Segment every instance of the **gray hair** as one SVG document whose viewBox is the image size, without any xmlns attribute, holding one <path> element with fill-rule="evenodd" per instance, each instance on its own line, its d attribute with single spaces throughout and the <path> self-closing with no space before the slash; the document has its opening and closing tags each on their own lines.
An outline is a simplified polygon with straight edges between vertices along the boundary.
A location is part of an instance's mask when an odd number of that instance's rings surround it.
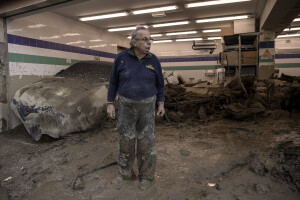
<svg viewBox="0 0 300 200">
<path fill-rule="evenodd" d="M 147 30 L 148 32 L 148 29 L 147 28 L 142 26 L 138 26 L 132 33 L 130 44 L 130 47 L 134 47 L 133 42 L 132 41 L 137 39 L 138 35 L 138 31 L 143 30 Z"/>
</svg>

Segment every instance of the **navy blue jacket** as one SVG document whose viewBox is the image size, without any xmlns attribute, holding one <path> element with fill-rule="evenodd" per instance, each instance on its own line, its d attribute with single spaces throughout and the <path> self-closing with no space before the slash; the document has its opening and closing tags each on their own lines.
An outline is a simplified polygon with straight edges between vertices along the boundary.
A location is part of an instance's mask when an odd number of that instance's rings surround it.
<svg viewBox="0 0 300 200">
<path fill-rule="evenodd" d="M 164 81 L 161 66 L 159 61 L 157 57 L 152 53 L 148 53 L 146 56 L 139 60 L 137 56 L 135 56 L 133 49 L 130 49 L 120 52 L 115 59 L 112 69 L 109 82 L 108 94 L 107 101 L 110 103 L 114 102 L 117 93 L 127 98 L 137 100 L 147 98 L 152 96 L 157 95 L 157 102 L 164 102 Z"/>
</svg>

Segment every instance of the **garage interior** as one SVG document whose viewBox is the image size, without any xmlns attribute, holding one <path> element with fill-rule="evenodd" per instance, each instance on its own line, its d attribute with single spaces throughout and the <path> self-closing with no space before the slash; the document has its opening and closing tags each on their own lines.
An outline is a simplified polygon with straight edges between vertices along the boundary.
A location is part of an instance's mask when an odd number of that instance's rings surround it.
<svg viewBox="0 0 300 200">
<path fill-rule="evenodd" d="M 20 0 L 0 2 L 0 65 L 1 69 L 0 112 L 0 199 L 151 199 L 155 200 L 242 199 L 300 199 L 300 56 L 300 0 L 230 0 L 154 0 L 150 1 L 122 0 L 99 1 L 95 0 Z M 138 180 L 116 184 L 111 181 L 118 176 L 117 163 L 118 144 L 117 121 L 108 118 L 106 114 L 107 85 L 114 58 L 120 52 L 129 48 L 130 36 L 136 26 L 146 26 L 154 40 L 150 49 L 160 60 L 165 80 L 165 117 L 156 117 L 157 166 L 154 185 L 146 191 L 138 190 Z"/>
</svg>

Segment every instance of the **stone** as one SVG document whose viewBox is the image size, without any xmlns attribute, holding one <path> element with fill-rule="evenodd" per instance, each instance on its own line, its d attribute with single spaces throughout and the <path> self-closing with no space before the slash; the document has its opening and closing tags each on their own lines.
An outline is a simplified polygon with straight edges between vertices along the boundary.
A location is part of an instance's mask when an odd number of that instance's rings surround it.
<svg viewBox="0 0 300 200">
<path fill-rule="evenodd" d="M 190 151 L 189 151 L 185 149 L 181 149 L 180 152 L 181 155 L 184 156 L 189 156 L 190 155 Z"/>
<path fill-rule="evenodd" d="M 107 88 L 103 85 L 95 86 L 83 81 L 74 79 L 57 77 L 52 77 L 46 78 L 26 86 L 20 89 L 16 92 L 11 104 L 12 109 L 24 125 L 31 136 L 37 141 L 45 134 L 54 138 L 62 137 L 74 132 L 86 131 L 100 125 L 106 115 L 104 109 L 106 104 Z"/>
</svg>

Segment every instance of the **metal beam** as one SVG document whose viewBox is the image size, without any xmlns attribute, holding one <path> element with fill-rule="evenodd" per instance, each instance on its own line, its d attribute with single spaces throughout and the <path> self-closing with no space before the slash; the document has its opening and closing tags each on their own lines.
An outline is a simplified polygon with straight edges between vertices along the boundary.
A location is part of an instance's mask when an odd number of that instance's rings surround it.
<svg viewBox="0 0 300 200">
<path fill-rule="evenodd" d="M 288 0 L 290 1 L 282 0 L 268 0 L 266 4 L 260 20 L 260 30 L 270 30 L 274 31 L 278 34 L 287 26 L 292 22 L 295 17 L 299 14 L 300 10 L 298 9 L 300 4 L 300 0 Z"/>
</svg>

